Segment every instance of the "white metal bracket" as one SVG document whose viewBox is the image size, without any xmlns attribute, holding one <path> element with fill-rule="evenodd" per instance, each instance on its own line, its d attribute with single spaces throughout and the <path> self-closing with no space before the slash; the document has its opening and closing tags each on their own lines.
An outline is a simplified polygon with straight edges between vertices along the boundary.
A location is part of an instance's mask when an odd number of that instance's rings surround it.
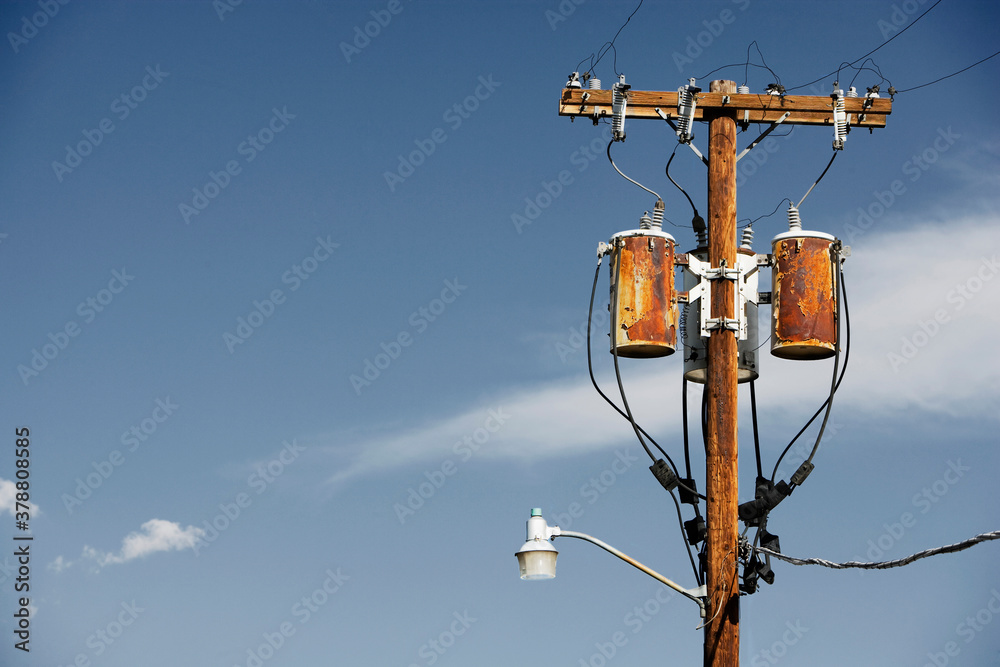
<svg viewBox="0 0 1000 667">
<path fill-rule="evenodd" d="M 755 147 L 785 120 L 790 116 L 790 112 L 786 112 L 784 115 L 770 125 L 770 127 L 763 132 L 736 157 L 737 162 L 741 159 L 751 150 Z"/>
</svg>

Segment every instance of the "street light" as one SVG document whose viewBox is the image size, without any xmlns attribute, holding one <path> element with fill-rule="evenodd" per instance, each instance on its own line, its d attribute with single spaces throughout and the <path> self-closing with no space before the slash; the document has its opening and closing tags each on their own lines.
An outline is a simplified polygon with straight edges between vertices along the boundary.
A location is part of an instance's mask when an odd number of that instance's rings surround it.
<svg viewBox="0 0 1000 667">
<path fill-rule="evenodd" d="M 557 526 L 549 526 L 541 514 L 541 508 L 533 508 L 526 525 L 526 542 L 515 554 L 518 560 L 521 579 L 527 580 L 550 579 L 555 577 L 558 552 L 550 542 L 556 537 L 572 537 L 591 542 L 697 603 L 699 606 L 702 619 L 706 617 L 706 586 L 702 585 L 694 589 L 686 589 L 602 541 L 589 535 L 574 531 L 562 530 Z"/>
</svg>

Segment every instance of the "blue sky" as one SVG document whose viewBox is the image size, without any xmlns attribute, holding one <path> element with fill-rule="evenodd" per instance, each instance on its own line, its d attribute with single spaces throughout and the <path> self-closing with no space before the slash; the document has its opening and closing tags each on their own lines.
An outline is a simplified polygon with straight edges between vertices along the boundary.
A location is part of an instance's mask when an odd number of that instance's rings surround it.
<svg viewBox="0 0 1000 667">
<path fill-rule="evenodd" d="M 518 581 L 514 557 L 530 507 L 541 506 L 552 523 L 598 536 L 685 585 L 694 584 L 673 512 L 630 428 L 591 389 L 582 346 L 597 243 L 635 224 L 654 199 L 617 175 L 602 156 L 605 128 L 557 116 L 557 100 L 568 73 L 614 35 L 636 3 L 558 2 L 43 2 L 0 4 L 4 43 L 0 78 L 0 309 L 5 323 L 0 398 L 6 445 L 0 467 L 3 665 L 501 665 L 700 664 L 702 636 L 695 606 L 590 545 L 560 539 L 559 578 L 539 584 Z M 898 557 L 998 528 L 996 432 L 1000 383 L 994 332 L 1000 321 L 997 83 L 1000 58 L 941 83 L 897 96 L 885 130 L 851 133 L 844 152 L 801 208 L 804 226 L 841 237 L 854 251 L 845 266 L 853 333 L 851 361 L 811 478 L 770 516 L 785 553 L 839 560 Z M 1000 658 L 1000 583 L 995 542 L 891 571 L 864 573 L 777 565 L 775 583 L 742 600 L 743 664 L 987 665 Z M 739 2 L 644 3 L 596 70 L 608 86 L 618 68 L 636 90 L 674 90 L 691 78 L 728 77 L 759 92 L 775 79 L 766 70 L 742 67 L 753 40 L 786 88 L 821 78 L 798 93 L 828 95 L 838 66 L 876 48 L 915 20 L 932 2 Z M 995 3 L 947 0 L 872 57 L 884 76 L 900 91 L 950 74 L 997 51 Z M 799 199 L 829 160 L 831 131 L 801 126 L 740 162 L 739 218 L 779 212 L 754 224 L 758 253 L 785 227 L 782 198 Z M 794 363 L 762 354 L 757 396 L 766 467 L 826 396 L 831 362 Z M 679 354 L 662 360 L 622 362 L 622 371 L 636 417 L 676 459 L 681 457 Z M 31 653 L 14 650 L 14 431 L 31 432 Z M 632 121 L 614 156 L 622 170 L 664 195 L 669 219 L 684 225 L 691 209 L 662 173 L 676 138 L 662 123 Z M 685 148 L 670 168 L 705 213 L 705 168 Z M 754 473 L 747 388 L 741 387 L 741 499 L 750 499 Z M 607 388 L 614 378 L 602 328 L 595 328 L 595 372 Z M 694 243 L 690 229 L 667 226 L 685 251 Z M 863 70 L 855 81 L 862 93 L 880 77 Z M 695 470 L 703 485 L 703 457 L 695 450 Z"/>
</svg>

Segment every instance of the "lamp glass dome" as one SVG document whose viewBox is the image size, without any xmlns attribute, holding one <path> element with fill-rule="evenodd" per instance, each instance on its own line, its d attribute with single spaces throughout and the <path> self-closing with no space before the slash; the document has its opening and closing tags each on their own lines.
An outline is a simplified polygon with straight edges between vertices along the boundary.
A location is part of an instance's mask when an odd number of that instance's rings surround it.
<svg viewBox="0 0 1000 667">
<path fill-rule="evenodd" d="M 533 580 L 550 579 L 556 577 L 556 563 L 558 552 L 548 541 L 530 540 L 515 554 L 518 560 L 521 580 Z"/>
</svg>

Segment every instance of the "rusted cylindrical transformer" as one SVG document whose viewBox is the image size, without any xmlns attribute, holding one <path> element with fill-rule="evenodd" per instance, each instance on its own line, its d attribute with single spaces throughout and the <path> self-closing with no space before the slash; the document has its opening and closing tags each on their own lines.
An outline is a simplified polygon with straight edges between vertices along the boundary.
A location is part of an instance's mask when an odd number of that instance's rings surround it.
<svg viewBox="0 0 1000 667">
<path fill-rule="evenodd" d="M 777 235 L 772 241 L 773 262 L 772 273 L 772 321 L 771 354 L 781 358 L 799 360 L 827 359 L 835 354 L 837 342 L 837 276 L 832 256 L 835 237 L 822 232 L 795 230 Z"/>
<path fill-rule="evenodd" d="M 682 334 L 684 349 L 684 376 L 688 381 L 703 384 L 707 381 L 707 338 L 702 338 L 700 328 L 700 312 L 702 300 L 698 298 L 684 305 L 684 324 Z M 758 379 L 759 375 L 757 360 L 757 351 L 760 346 L 758 332 L 758 304 L 747 301 L 745 315 L 747 319 L 747 337 L 737 341 L 738 366 L 738 384 Z M 696 287 L 701 279 L 690 270 L 685 269 L 683 287 L 686 292 Z M 703 262 L 708 262 L 707 249 L 699 248 L 688 253 L 689 257 L 693 257 Z M 739 248 L 741 262 L 756 262 L 756 256 L 752 251 Z"/>
<path fill-rule="evenodd" d="M 612 247 L 610 267 L 611 281 L 611 318 L 612 354 L 616 350 L 619 357 L 638 358 L 650 358 L 666 356 L 676 352 L 678 312 L 674 282 L 674 238 L 669 234 L 653 228 L 620 232 L 609 240 Z"/>
</svg>

